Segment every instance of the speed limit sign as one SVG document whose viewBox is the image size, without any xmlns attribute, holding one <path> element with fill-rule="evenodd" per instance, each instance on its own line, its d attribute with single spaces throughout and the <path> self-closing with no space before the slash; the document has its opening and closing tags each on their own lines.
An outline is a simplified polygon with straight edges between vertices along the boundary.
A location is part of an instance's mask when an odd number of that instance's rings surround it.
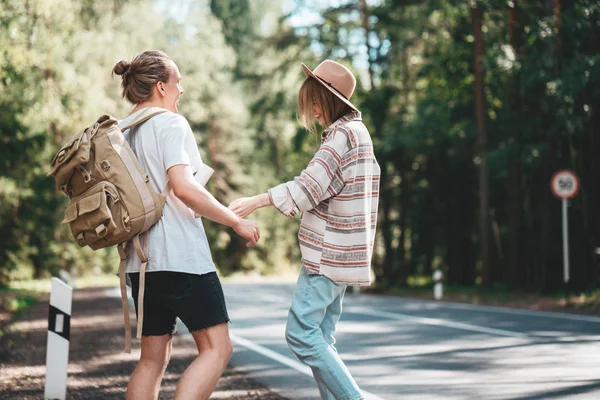
<svg viewBox="0 0 600 400">
<path fill-rule="evenodd" d="M 569 233 L 568 224 L 568 199 L 569 199 L 576 195 L 579 189 L 579 181 L 576 175 L 571 170 L 562 170 L 553 175 L 551 182 L 551 189 L 555 196 L 561 199 L 562 206 L 563 254 L 563 274 L 565 285 L 569 282 L 570 278 L 569 253 L 569 242 L 568 237 Z"/>
<path fill-rule="evenodd" d="M 579 181 L 576 175 L 572 171 L 566 170 L 561 170 L 556 173 L 553 177 L 551 181 L 551 187 L 553 194 L 557 197 L 561 199 L 567 199 L 571 198 L 577 194 L 579 187 Z"/>
</svg>

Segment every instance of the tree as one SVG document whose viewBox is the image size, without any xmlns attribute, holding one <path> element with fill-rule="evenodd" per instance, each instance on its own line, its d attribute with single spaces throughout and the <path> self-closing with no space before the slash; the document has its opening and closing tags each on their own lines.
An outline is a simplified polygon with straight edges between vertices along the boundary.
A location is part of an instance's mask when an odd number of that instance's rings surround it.
<svg viewBox="0 0 600 400">
<path fill-rule="evenodd" d="M 474 40 L 474 65 L 475 97 L 475 112 L 477 124 L 477 133 L 478 137 L 477 146 L 477 151 L 479 175 L 479 191 L 480 209 L 479 213 L 480 225 L 481 258 L 482 272 L 482 285 L 488 288 L 492 282 L 492 277 L 490 267 L 490 241 L 489 234 L 490 230 L 489 217 L 489 184 L 487 166 L 487 140 L 485 112 L 484 83 L 484 76 L 483 65 L 484 49 L 482 28 L 483 12 L 476 0 L 471 2 L 471 18 L 473 26 Z"/>
</svg>

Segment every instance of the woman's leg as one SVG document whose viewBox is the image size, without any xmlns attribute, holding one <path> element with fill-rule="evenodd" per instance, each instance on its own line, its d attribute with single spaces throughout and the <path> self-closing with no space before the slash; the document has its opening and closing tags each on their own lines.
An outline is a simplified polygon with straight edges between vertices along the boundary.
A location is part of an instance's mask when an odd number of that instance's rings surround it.
<svg viewBox="0 0 600 400">
<path fill-rule="evenodd" d="M 334 336 L 336 331 L 336 327 L 342 312 L 342 304 L 346 289 L 344 286 L 339 295 L 338 295 L 327 309 L 322 324 L 321 322 L 321 327 L 325 341 L 337 352 L 334 345 L 335 345 L 336 340 Z"/>
<path fill-rule="evenodd" d="M 337 350 L 335 347 L 336 340 L 334 336 L 335 335 L 336 327 L 342 312 L 342 302 L 346 288 L 344 287 L 338 296 L 334 300 L 331 305 L 327 308 L 321 327 L 324 339 L 337 354 Z M 335 400 L 335 398 L 323 383 L 317 380 L 317 383 L 322 399 Z"/>
<path fill-rule="evenodd" d="M 354 400 L 363 398 L 357 385 L 334 348 L 326 339 L 321 326 L 326 317 L 328 307 L 337 300 L 345 289 L 345 286 L 336 284 L 326 277 L 319 275 L 307 275 L 303 267 L 302 268 L 294 294 L 286 329 L 286 338 L 289 346 L 299 359 L 311 368 L 314 376 L 321 391 L 323 399 L 328 399 L 331 394 L 335 400 Z M 336 318 L 329 318 L 328 325 Z M 327 392 L 323 393 L 322 388 L 326 388 Z"/>
<path fill-rule="evenodd" d="M 157 399 L 163 374 L 169 361 L 172 347 L 172 335 L 163 335 L 161 336 L 143 336 L 141 340 L 141 357 L 132 375 L 127 388 L 126 400 L 146 400 Z"/>
<path fill-rule="evenodd" d="M 227 323 L 223 323 L 206 329 L 192 332 L 198 348 L 199 355 L 185 371 L 178 384 L 175 394 L 175 400 L 191 400 L 208 399 L 227 365 L 233 350 L 229 335 Z"/>
</svg>

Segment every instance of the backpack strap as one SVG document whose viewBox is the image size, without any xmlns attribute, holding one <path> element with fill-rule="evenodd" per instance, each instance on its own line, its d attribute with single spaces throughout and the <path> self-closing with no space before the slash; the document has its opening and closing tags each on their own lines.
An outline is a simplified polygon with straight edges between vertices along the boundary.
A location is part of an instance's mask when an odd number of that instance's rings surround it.
<svg viewBox="0 0 600 400">
<path fill-rule="evenodd" d="M 119 270 L 120 286 L 122 305 L 123 314 L 125 330 L 125 353 L 131 353 L 131 326 L 129 314 L 126 285 L 126 260 L 127 262 L 126 248 L 127 242 L 117 245 L 118 253 L 119 251 L 120 261 Z"/>
<path fill-rule="evenodd" d="M 137 304 L 137 321 L 136 338 L 141 340 L 144 315 L 144 311 L 145 277 L 146 269 L 148 261 L 148 241 L 149 235 L 147 231 L 143 233 L 135 236 L 131 241 L 138 256 L 142 263 L 140 267 L 139 278 L 139 284 Z M 129 314 L 126 285 L 126 263 L 127 259 L 126 248 L 128 241 L 117 246 L 121 261 L 120 260 L 119 272 L 122 306 L 125 329 L 125 353 L 131 353 L 131 344 L 132 340 L 131 331 L 131 324 Z"/>
<path fill-rule="evenodd" d="M 149 233 L 147 231 L 139 235 L 136 235 L 132 240 L 136 252 L 141 262 L 139 277 L 139 286 L 137 304 L 137 308 L 138 312 L 137 321 L 136 338 L 141 340 L 144 315 L 144 309 L 145 279 L 146 268 L 148 263 L 148 243 Z M 140 244 L 140 235 L 142 239 Z"/>
<path fill-rule="evenodd" d="M 120 130 L 123 132 L 145 122 L 157 115 L 164 113 L 169 111 L 163 108 L 157 107 L 148 107 L 139 112 L 136 116 L 133 121 L 132 121 Z"/>
<path fill-rule="evenodd" d="M 148 249 L 149 233 L 147 231 L 135 236 L 131 241 L 138 256 L 141 262 L 139 279 L 139 283 L 137 307 L 138 312 L 137 321 L 136 338 L 141 340 L 144 314 L 145 274 L 148 261 Z M 131 353 L 131 344 L 132 340 L 131 333 L 131 325 L 129 313 L 126 284 L 126 263 L 127 259 L 126 248 L 128 241 L 117 246 L 121 261 L 120 260 L 119 272 L 121 296 L 124 322 L 125 328 L 125 353 Z M 131 122 L 120 130 L 123 132 L 147 121 L 151 118 L 168 110 L 157 107 L 152 107 L 142 110 Z M 166 198 L 172 190 L 169 180 L 167 180 L 167 185 L 161 194 Z"/>
<path fill-rule="evenodd" d="M 167 197 L 168 197 L 172 189 L 170 180 L 167 179 L 167 183 L 165 187 L 165 188 L 161 194 L 166 198 Z"/>
<path fill-rule="evenodd" d="M 132 121 L 120 130 L 123 132 L 134 127 L 143 123 L 155 116 L 170 111 L 164 108 L 156 107 L 149 107 L 144 109 L 140 112 L 136 116 L 133 121 Z M 167 184 L 165 188 L 161 194 L 165 197 L 168 197 L 172 189 L 169 181 L 167 178 Z"/>
</svg>

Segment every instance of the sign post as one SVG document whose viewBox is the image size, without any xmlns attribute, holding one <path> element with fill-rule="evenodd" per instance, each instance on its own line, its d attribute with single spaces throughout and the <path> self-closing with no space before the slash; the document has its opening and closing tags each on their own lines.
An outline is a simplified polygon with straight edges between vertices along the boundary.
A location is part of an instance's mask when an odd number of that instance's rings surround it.
<svg viewBox="0 0 600 400">
<path fill-rule="evenodd" d="M 561 200 L 562 204 L 562 223 L 563 245 L 563 279 L 566 286 L 570 279 L 569 252 L 568 229 L 568 200 L 576 195 L 579 189 L 579 181 L 575 173 L 569 170 L 562 170 L 553 175 L 551 182 L 551 187 L 553 194 Z"/>
</svg>

